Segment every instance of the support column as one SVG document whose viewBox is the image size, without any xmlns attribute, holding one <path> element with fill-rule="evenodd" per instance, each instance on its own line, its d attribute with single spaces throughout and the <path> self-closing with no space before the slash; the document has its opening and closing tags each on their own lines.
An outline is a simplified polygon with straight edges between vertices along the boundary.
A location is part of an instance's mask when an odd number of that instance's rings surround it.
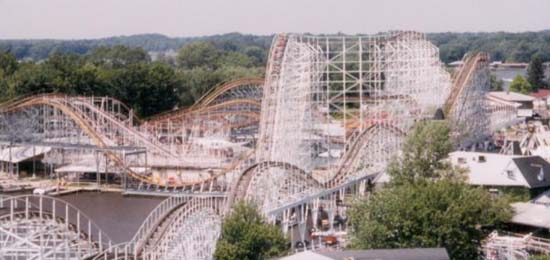
<svg viewBox="0 0 550 260">
<path fill-rule="evenodd" d="M 124 166 L 122 170 L 122 186 L 125 191 L 127 188 L 127 174 L 126 167 L 127 169 L 126 156 L 126 151 L 123 151 L 123 166 Z"/>
<path fill-rule="evenodd" d="M 33 165 L 32 174 L 32 178 L 36 178 L 36 161 L 35 157 L 36 155 L 35 146 L 33 146 L 33 157 L 32 161 Z"/>
<path fill-rule="evenodd" d="M 96 177 L 97 185 L 99 186 L 101 185 L 100 172 L 100 168 L 99 170 L 100 165 L 100 161 L 99 156 L 97 151 L 95 152 L 96 166 Z"/>
<path fill-rule="evenodd" d="M 329 219 L 329 230 L 331 230 L 332 231 L 334 227 L 334 223 L 335 211 L 334 206 L 333 208 L 331 204 L 331 207 L 327 208 L 328 215 Z"/>
</svg>

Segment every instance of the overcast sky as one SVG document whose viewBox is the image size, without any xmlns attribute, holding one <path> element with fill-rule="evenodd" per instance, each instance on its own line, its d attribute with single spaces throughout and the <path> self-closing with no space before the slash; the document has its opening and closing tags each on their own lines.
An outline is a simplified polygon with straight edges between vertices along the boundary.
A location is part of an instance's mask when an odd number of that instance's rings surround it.
<svg viewBox="0 0 550 260">
<path fill-rule="evenodd" d="M 550 29 L 550 0 L 192 0 L 0 0 L 0 38 L 59 38 L 64 39 L 93 38 L 144 33 L 159 33 L 171 36 L 189 36 L 208 35 L 235 32 L 258 34 L 269 34 L 281 32 L 343 33 L 371 33 L 399 29 L 409 29 L 424 32 L 463 31 L 532 31 Z"/>
</svg>

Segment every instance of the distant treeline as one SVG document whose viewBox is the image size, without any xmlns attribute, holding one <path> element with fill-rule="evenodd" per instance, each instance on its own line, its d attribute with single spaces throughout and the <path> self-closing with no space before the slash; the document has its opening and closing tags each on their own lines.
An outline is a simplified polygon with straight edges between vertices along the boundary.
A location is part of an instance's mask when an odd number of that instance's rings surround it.
<svg viewBox="0 0 550 260">
<path fill-rule="evenodd" d="M 494 61 L 517 62 L 530 62 L 533 58 L 537 56 L 544 62 L 550 61 L 550 30 L 536 32 L 512 33 L 499 32 L 487 33 L 436 33 L 428 34 L 429 40 L 439 47 L 441 59 L 446 63 L 462 59 L 465 53 L 473 51 L 481 51 L 488 52 Z"/>
<path fill-rule="evenodd" d="M 111 47 L 121 45 L 133 48 L 141 48 L 148 52 L 162 52 L 170 50 L 178 51 L 185 45 L 195 42 L 206 41 L 211 43 L 221 49 L 239 51 L 244 51 L 245 47 L 255 46 L 260 48 L 266 50 L 270 47 L 272 36 L 265 36 L 247 35 L 236 33 L 229 33 L 229 34 L 198 37 L 181 37 L 173 38 L 158 34 L 144 34 L 128 36 L 121 36 L 97 39 L 83 40 L 51 40 L 47 39 L 41 40 L 0 40 L 0 51 L 8 51 L 15 55 L 18 60 L 31 59 L 36 61 L 46 59 L 51 53 L 75 54 L 82 55 L 90 53 L 90 51 L 99 47 Z"/>
<path fill-rule="evenodd" d="M 133 107 L 138 115 L 145 117 L 177 107 L 190 106 L 211 88 L 229 80 L 246 77 L 263 77 L 269 49 L 273 36 L 258 36 L 233 33 L 223 35 L 188 38 L 171 38 L 156 34 L 106 38 L 107 39 L 62 41 L 54 40 L 0 40 L 0 102 L 26 95 L 41 93 L 62 93 L 72 95 L 112 96 Z M 536 33 L 448 33 L 428 34 L 429 39 L 440 47 L 442 60 L 448 62 L 459 60 L 468 51 L 488 51 L 495 60 L 503 60 L 509 62 L 522 62 L 537 61 L 537 68 L 542 67 L 542 62 L 550 61 L 550 30 Z M 550 86 L 539 73 L 532 73 L 528 81 L 537 88 L 520 87 L 522 91 Z M 177 55 L 165 55 L 168 50 L 176 51 Z M 153 61 L 148 52 L 158 52 Z"/>
<path fill-rule="evenodd" d="M 235 46 L 230 42 L 217 46 L 210 42 L 199 41 L 184 45 L 175 57 L 161 57 L 154 62 L 142 47 L 133 48 L 122 45 L 95 48 L 83 55 L 73 53 L 61 52 L 58 48 L 41 61 L 28 60 L 18 61 L 12 52 L 0 51 L 0 103 L 17 97 L 41 93 L 61 93 L 70 95 L 107 96 L 117 98 L 132 107 L 139 116 L 145 117 L 177 107 L 188 106 L 192 104 L 211 88 L 224 82 L 239 78 L 263 76 L 266 57 L 265 48 L 252 45 Z"/>
<path fill-rule="evenodd" d="M 208 41 L 220 49 L 235 51 L 243 53 L 247 51 L 246 48 L 255 47 L 261 49 L 265 54 L 269 48 L 273 36 L 248 35 L 237 33 L 220 35 L 197 37 L 168 37 L 158 34 L 147 34 L 128 36 L 113 37 L 89 40 L 0 40 L 0 51 L 10 51 L 18 60 L 29 59 L 37 61 L 45 59 L 52 53 L 67 53 L 83 55 L 98 47 L 109 47 L 122 45 L 133 48 L 142 48 L 148 52 L 164 52 L 170 50 L 177 50 L 190 43 L 201 41 Z M 545 62 L 550 61 L 550 30 L 536 32 L 512 33 L 499 32 L 487 33 L 428 33 L 428 38 L 440 48 L 441 59 L 446 63 L 461 59 L 465 53 L 472 51 L 484 51 L 489 52 L 493 60 L 512 62 L 529 62 L 534 56 L 538 56 Z"/>
</svg>

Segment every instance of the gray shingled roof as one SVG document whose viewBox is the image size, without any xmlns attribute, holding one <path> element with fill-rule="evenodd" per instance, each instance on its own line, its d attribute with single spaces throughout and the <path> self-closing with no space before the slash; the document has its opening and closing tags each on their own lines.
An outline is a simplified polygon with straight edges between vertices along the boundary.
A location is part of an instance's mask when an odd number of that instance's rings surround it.
<svg viewBox="0 0 550 260">
<path fill-rule="evenodd" d="M 512 159 L 515 163 L 527 182 L 530 188 L 546 187 L 550 186 L 550 165 L 547 161 L 542 158 L 538 156 L 533 156 L 529 157 L 518 157 Z M 543 170 L 542 175 L 540 171 L 541 166 Z"/>
</svg>

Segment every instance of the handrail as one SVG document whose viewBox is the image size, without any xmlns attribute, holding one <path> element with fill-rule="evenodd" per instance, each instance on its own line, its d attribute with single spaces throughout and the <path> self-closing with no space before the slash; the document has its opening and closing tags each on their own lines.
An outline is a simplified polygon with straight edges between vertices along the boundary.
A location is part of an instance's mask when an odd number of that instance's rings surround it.
<svg viewBox="0 0 550 260">
<path fill-rule="evenodd" d="M 481 53 L 470 54 L 465 56 L 463 64 L 458 72 L 454 75 L 452 87 L 449 96 L 444 105 L 444 111 L 446 116 L 449 116 L 452 110 L 453 110 L 458 99 L 465 87 L 467 82 L 470 80 L 471 76 L 474 72 L 479 62 L 488 61 L 488 54 L 479 52 Z"/>
<path fill-rule="evenodd" d="M 225 202 L 224 199 L 208 197 L 197 197 L 188 201 L 184 206 L 179 208 L 176 212 L 172 213 L 174 217 L 170 219 L 170 225 L 167 225 L 167 230 L 165 230 L 161 240 L 156 243 L 152 250 L 146 250 L 139 254 L 145 259 L 159 259 L 163 256 L 162 249 L 165 249 L 169 243 L 175 243 L 183 241 L 173 241 L 176 237 L 180 233 L 181 224 L 190 216 L 204 209 L 210 209 L 221 218 L 221 213 L 222 215 Z M 182 237 L 190 236 L 192 234 L 184 234 Z M 183 244 L 179 246 L 189 246 L 187 245 Z"/>
<path fill-rule="evenodd" d="M 122 243 L 116 244 L 109 247 L 95 256 L 92 260 L 103 260 L 113 259 L 135 260 L 139 258 L 134 254 L 134 252 L 135 244 L 131 242 L 124 242 Z"/>
<path fill-rule="evenodd" d="M 19 195 L 1 199 L 1 204 L 10 204 L 10 210 L 7 215 L 0 216 L 0 221 L 13 221 L 16 214 L 24 213 L 27 218 L 34 216 L 30 212 L 37 212 L 39 217 L 41 218 L 50 214 L 55 217 L 63 219 L 67 225 L 71 223 L 77 228 L 77 232 L 87 234 L 88 244 L 95 244 L 99 247 L 96 249 L 101 252 L 104 248 L 108 248 L 111 244 L 111 240 L 107 234 L 103 232 L 93 220 L 75 206 L 63 200 L 43 195 Z M 23 209 L 15 208 L 13 205 L 21 202 L 25 203 Z M 97 252 L 91 252 L 87 252 L 92 255 L 97 254 Z M 96 240 L 91 240 L 93 236 Z M 74 219 L 76 223 L 71 222 Z M 92 250 L 92 248 L 88 248 L 88 250 Z M 35 203 L 36 199 L 39 202 Z"/>
<path fill-rule="evenodd" d="M 134 244 L 133 253 L 137 255 L 137 254 L 142 248 L 147 239 L 161 222 L 170 214 L 173 210 L 182 205 L 189 200 L 189 197 L 181 196 L 173 196 L 168 198 L 163 201 L 154 209 L 150 213 L 142 223 L 136 233 L 129 242 Z"/>
<path fill-rule="evenodd" d="M 203 113 L 210 115 L 213 110 L 220 108 L 229 107 L 237 105 L 246 105 L 250 107 L 254 107 L 261 108 L 261 102 L 251 99 L 235 99 L 208 106 L 200 106 L 195 108 L 191 108 L 183 110 L 179 110 L 171 112 L 171 113 L 147 120 L 141 125 L 153 125 L 160 124 L 171 121 L 180 121 L 179 117 L 180 118 L 185 118 L 188 116 L 192 117 L 193 116 L 200 115 Z M 229 111 L 223 113 L 230 114 L 235 114 L 243 113 L 247 112 L 251 114 L 250 117 L 254 116 L 259 118 L 259 113 L 252 111 Z"/>
<path fill-rule="evenodd" d="M 493 249 L 497 250 L 500 248 L 509 250 L 526 249 L 529 251 L 541 252 L 545 254 L 550 254 L 550 239 L 543 238 L 537 237 L 532 236 L 532 233 L 526 234 L 520 234 L 511 232 L 503 231 L 493 231 L 483 243 L 483 247 L 486 249 Z"/>
<path fill-rule="evenodd" d="M 141 140 L 142 142 L 147 143 L 153 147 L 157 150 L 168 155 L 175 157 L 175 155 L 170 152 L 162 147 L 157 143 L 149 139 L 141 133 L 137 131 L 131 127 L 127 127 L 118 120 L 108 113 L 98 108 L 94 104 L 90 104 L 82 99 L 75 98 L 76 102 L 70 102 L 70 100 L 65 100 L 68 106 L 72 106 L 75 111 L 75 105 L 72 103 L 81 104 L 85 106 L 93 112 L 91 113 L 96 113 L 101 116 L 108 120 L 113 124 L 117 125 L 121 129 L 130 133 L 135 137 Z M 79 111 L 84 115 L 87 114 L 82 111 Z M 92 121 L 89 117 L 88 120 Z"/>
<path fill-rule="evenodd" d="M 264 80 L 263 78 L 244 78 L 225 82 L 215 87 L 211 88 L 192 105 L 191 106 L 174 110 L 162 112 L 144 119 L 144 122 L 148 122 L 161 121 L 174 116 L 178 116 L 180 114 L 184 114 L 189 113 L 208 106 L 212 102 L 210 101 L 214 99 L 226 91 L 239 87 L 243 85 L 258 84 L 263 84 Z"/>
<path fill-rule="evenodd" d="M 362 146 L 365 142 L 369 140 L 370 134 L 374 131 L 380 128 L 385 128 L 398 134 L 398 135 L 405 136 L 405 132 L 391 125 L 377 123 L 370 126 L 363 130 L 356 130 L 351 136 L 350 140 L 345 146 L 345 153 L 340 160 L 336 171 L 332 178 L 329 179 L 325 184 L 325 186 L 332 187 L 341 184 L 349 170 L 348 168 L 354 165 L 354 162 L 358 159 L 356 158 L 359 153 Z"/>
</svg>

